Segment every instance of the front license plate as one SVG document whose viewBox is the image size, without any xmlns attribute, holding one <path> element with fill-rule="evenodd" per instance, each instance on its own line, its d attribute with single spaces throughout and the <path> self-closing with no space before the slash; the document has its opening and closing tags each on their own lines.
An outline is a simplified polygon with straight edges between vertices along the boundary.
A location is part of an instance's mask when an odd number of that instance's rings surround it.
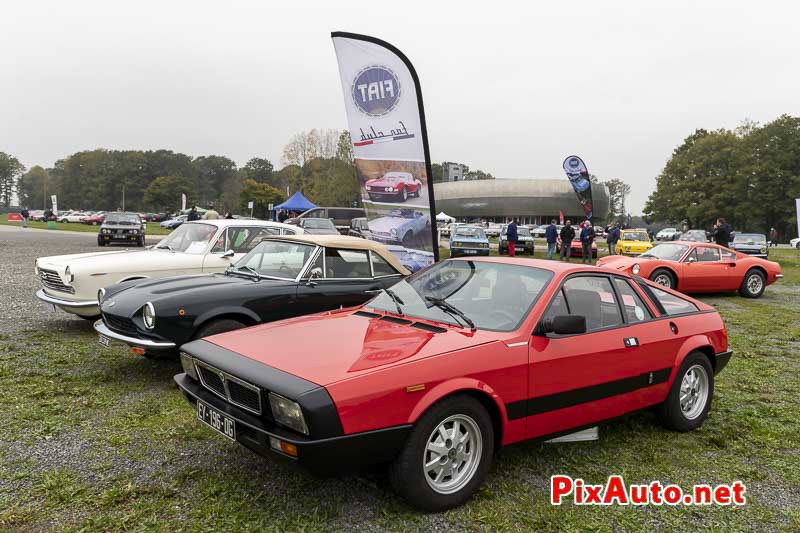
<svg viewBox="0 0 800 533">
<path fill-rule="evenodd" d="M 477 250 L 465 249 L 464 252 L 466 254 L 476 254 L 477 252 Z"/>
<path fill-rule="evenodd" d="M 98 339 L 99 344 L 105 347 L 107 347 L 110 345 L 111 339 L 105 335 L 99 334 Z"/>
<path fill-rule="evenodd" d="M 197 400 L 197 418 L 202 422 L 227 438 L 235 441 L 235 421 L 231 418 L 201 401 Z"/>
</svg>

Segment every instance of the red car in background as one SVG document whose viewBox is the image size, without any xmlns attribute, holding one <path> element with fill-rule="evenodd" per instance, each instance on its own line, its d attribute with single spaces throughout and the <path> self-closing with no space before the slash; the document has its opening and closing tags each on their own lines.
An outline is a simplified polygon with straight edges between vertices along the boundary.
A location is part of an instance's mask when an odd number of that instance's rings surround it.
<svg viewBox="0 0 800 533">
<path fill-rule="evenodd" d="M 582 244 L 580 238 L 576 238 L 571 241 L 569 256 L 572 257 L 582 257 Z M 594 240 L 591 247 L 592 253 L 592 258 L 597 258 L 598 254 L 598 249 L 597 245 Z M 560 250 L 563 242 L 558 238 L 556 251 L 560 254 Z"/>
<path fill-rule="evenodd" d="M 409 196 L 419 197 L 422 184 L 419 180 L 415 179 L 411 173 L 405 172 L 388 172 L 382 177 L 369 180 L 365 183 L 365 188 L 371 200 L 383 200 L 405 202 Z"/>
<path fill-rule="evenodd" d="M 104 221 L 106 217 L 106 212 L 98 212 L 83 219 L 82 222 L 89 225 L 101 225 Z"/>
<path fill-rule="evenodd" d="M 387 464 L 394 489 L 418 508 L 439 512 L 466 502 L 484 481 L 497 448 L 528 439 L 547 439 L 595 425 L 636 410 L 654 408 L 663 426 L 680 432 L 695 429 L 705 421 L 714 393 L 714 377 L 731 358 L 725 326 L 715 308 L 618 270 L 532 259 L 489 257 L 444 260 L 384 290 L 366 305 L 266 324 L 192 341 L 182 347 L 181 361 L 184 371 L 174 379 L 200 421 L 210 428 L 260 454 L 280 457 L 323 471 Z"/>
<path fill-rule="evenodd" d="M 743 297 L 756 298 L 761 296 L 767 286 L 782 278 L 780 264 L 729 249 L 715 244 L 704 242 L 674 241 L 656 245 L 647 252 L 637 257 L 607 256 L 600 259 L 596 264 L 646 278 L 662 286 L 686 293 L 709 293 L 738 291 Z"/>
</svg>

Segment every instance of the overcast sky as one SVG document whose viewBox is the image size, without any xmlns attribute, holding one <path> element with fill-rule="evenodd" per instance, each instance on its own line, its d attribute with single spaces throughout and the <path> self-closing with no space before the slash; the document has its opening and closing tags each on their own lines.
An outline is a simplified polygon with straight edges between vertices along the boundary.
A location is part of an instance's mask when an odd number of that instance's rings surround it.
<svg viewBox="0 0 800 533">
<path fill-rule="evenodd" d="M 109 2 L 11 0 L 4 3 L 0 23 L 0 150 L 16 155 L 23 164 L 48 166 L 73 152 L 89 149 L 170 149 L 193 155 L 224 154 L 241 165 L 254 156 L 267 157 L 279 166 L 283 146 L 293 133 L 314 128 L 346 129 L 344 106 L 330 31 L 338 30 L 375 35 L 399 47 L 413 61 L 421 79 L 433 162 L 460 161 L 503 178 L 562 178 L 561 160 L 573 153 L 583 156 L 590 171 L 603 179 L 619 177 L 632 185 L 629 209 L 639 214 L 672 150 L 696 128 L 733 128 L 746 118 L 765 123 L 784 113 L 800 115 L 799 2 L 609 2 L 444 2 L 294 1 L 295 7 L 273 7 L 271 2 L 179 2 L 161 1 Z"/>
</svg>

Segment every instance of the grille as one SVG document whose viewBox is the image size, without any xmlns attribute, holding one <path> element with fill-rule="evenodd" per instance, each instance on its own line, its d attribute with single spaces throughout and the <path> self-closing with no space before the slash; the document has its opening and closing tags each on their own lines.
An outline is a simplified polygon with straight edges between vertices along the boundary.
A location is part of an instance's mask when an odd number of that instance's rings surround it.
<svg viewBox="0 0 800 533">
<path fill-rule="evenodd" d="M 204 387 L 232 404 L 254 413 L 261 414 L 261 392 L 259 388 L 202 362 L 195 360 L 201 383 Z"/>
<path fill-rule="evenodd" d="M 111 329 L 120 333 L 137 335 L 138 333 L 136 326 L 131 319 L 114 315 L 103 313 L 103 319 L 106 325 Z"/>
<path fill-rule="evenodd" d="M 43 286 L 52 290 L 72 294 L 75 292 L 74 288 L 69 286 L 65 285 L 59 275 L 54 271 L 40 268 L 39 271 L 40 280 Z"/>
</svg>

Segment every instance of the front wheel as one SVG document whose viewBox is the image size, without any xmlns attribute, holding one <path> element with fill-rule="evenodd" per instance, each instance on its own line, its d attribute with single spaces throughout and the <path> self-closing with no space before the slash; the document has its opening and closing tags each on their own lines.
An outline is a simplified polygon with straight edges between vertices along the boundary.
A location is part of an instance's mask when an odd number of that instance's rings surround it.
<svg viewBox="0 0 800 533">
<path fill-rule="evenodd" d="M 759 298 L 765 290 L 766 282 L 764 274 L 760 271 L 755 269 L 747 272 L 739 289 L 740 294 L 744 297 L 751 298 Z"/>
<path fill-rule="evenodd" d="M 656 408 L 656 414 L 663 427 L 677 431 L 684 432 L 692 430 L 701 426 L 707 417 L 711 405 L 714 389 L 714 375 L 712 366 L 707 357 L 699 352 L 692 352 L 685 359 L 680 367 L 666 400 Z"/>
<path fill-rule="evenodd" d="M 403 188 L 399 196 L 400 196 L 400 200 L 403 202 L 407 201 L 408 197 L 408 192 L 407 188 Z"/>
<path fill-rule="evenodd" d="M 674 289 L 677 287 L 677 283 L 672 273 L 665 269 L 656 269 L 651 275 L 649 279 L 655 283 L 659 285 L 663 286 L 667 288 Z"/>
<path fill-rule="evenodd" d="M 419 419 L 412 430 L 402 450 L 390 467 L 389 478 L 394 489 L 413 506 L 430 512 L 439 512 L 464 504 L 474 493 L 482 483 L 491 465 L 494 443 L 494 433 L 491 420 L 485 408 L 475 399 L 465 395 L 448 397 L 436 404 Z"/>
<path fill-rule="evenodd" d="M 198 339 L 239 329 L 246 327 L 247 325 L 237 320 L 229 319 L 221 319 L 217 320 L 214 320 L 203 325 L 192 338 Z"/>
</svg>

